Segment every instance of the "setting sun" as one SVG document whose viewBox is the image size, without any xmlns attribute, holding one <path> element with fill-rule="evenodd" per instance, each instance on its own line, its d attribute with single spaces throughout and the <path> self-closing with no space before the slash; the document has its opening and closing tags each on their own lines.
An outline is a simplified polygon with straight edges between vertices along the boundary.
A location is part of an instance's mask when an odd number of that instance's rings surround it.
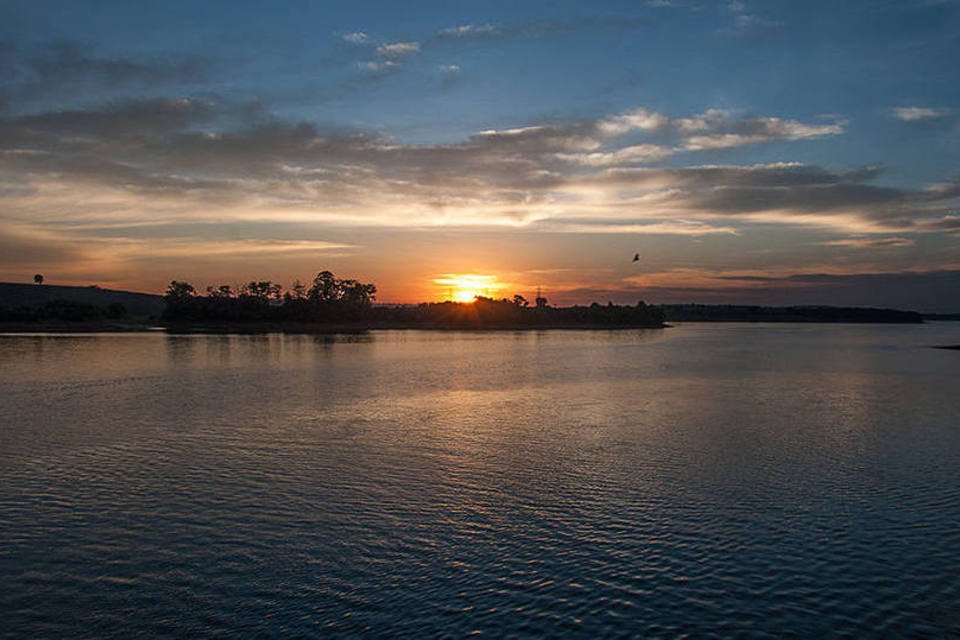
<svg viewBox="0 0 960 640">
<path fill-rule="evenodd" d="M 463 289 L 455 292 L 453 298 L 454 302 L 468 303 L 472 303 L 480 294 L 476 291 L 467 289 Z"/>
<path fill-rule="evenodd" d="M 507 286 L 503 283 L 499 282 L 496 276 L 492 275 L 468 274 L 446 274 L 434 279 L 434 283 L 443 289 L 438 296 L 442 299 L 462 303 L 472 303 L 478 296 L 492 297 Z"/>
</svg>

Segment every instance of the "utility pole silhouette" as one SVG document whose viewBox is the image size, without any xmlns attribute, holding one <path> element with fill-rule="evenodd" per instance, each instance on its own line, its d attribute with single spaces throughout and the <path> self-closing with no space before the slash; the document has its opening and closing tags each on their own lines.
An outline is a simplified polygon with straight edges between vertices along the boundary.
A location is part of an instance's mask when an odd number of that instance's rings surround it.
<svg viewBox="0 0 960 640">
<path fill-rule="evenodd" d="M 537 291 L 537 295 L 535 300 L 535 304 L 536 308 L 545 308 L 547 305 L 547 299 L 542 296 L 542 291 L 540 286 L 538 286 Z"/>
</svg>

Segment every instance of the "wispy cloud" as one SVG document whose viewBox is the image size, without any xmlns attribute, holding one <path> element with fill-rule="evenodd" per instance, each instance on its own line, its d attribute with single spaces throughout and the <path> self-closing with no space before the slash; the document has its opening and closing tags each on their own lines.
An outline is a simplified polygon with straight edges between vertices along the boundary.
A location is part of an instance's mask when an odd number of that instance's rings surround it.
<svg viewBox="0 0 960 640">
<path fill-rule="evenodd" d="M 361 70 L 379 73 L 383 73 L 398 69 L 400 65 L 397 61 L 388 59 L 386 60 L 360 61 L 355 64 Z"/>
<path fill-rule="evenodd" d="M 620 114 L 601 119 L 598 124 L 600 131 L 607 135 L 618 136 L 635 130 L 648 131 L 655 131 L 664 129 L 671 124 L 671 119 L 661 114 L 643 108 L 639 108 Z"/>
<path fill-rule="evenodd" d="M 587 31 L 630 31 L 647 25 L 648 21 L 642 18 L 629 18 L 586 15 L 572 20 L 549 20 L 511 24 L 489 23 L 465 23 L 444 28 L 436 32 L 434 40 L 438 43 L 462 40 L 487 40 L 517 38 L 522 39 L 535 39 Z"/>
<path fill-rule="evenodd" d="M 363 44 L 368 42 L 369 38 L 368 34 L 362 31 L 355 31 L 357 32 L 346 33 L 341 36 L 344 41 L 354 44 Z"/>
<path fill-rule="evenodd" d="M 203 253 L 207 256 L 222 256 L 226 255 L 238 257 L 302 253 L 314 254 L 342 252 L 355 249 L 357 245 L 322 241 L 296 240 L 282 240 L 258 238 L 245 240 L 203 241 Z M 129 243 L 124 247 L 120 247 L 122 253 L 128 253 L 148 251 L 150 255 L 158 257 L 194 257 L 197 251 L 197 243 L 193 240 L 164 239 L 160 241 L 154 240 Z"/>
<path fill-rule="evenodd" d="M 486 130 L 447 144 L 407 144 L 375 131 L 322 129 L 308 123 L 285 122 L 256 106 L 191 97 L 111 104 L 83 110 L 47 112 L 0 118 L 0 220 L 25 238 L 42 236 L 69 253 L 82 233 L 88 246 L 98 236 L 106 246 L 134 246 L 143 254 L 170 258 L 186 248 L 183 242 L 170 240 L 172 229 L 188 224 L 308 224 L 317 229 L 505 229 L 536 232 L 621 235 L 732 236 L 755 224 L 801 226 L 839 234 L 835 247 L 855 248 L 880 235 L 876 246 L 894 246 L 920 233 L 960 233 L 960 181 L 948 181 L 917 191 L 874 184 L 882 172 L 873 166 L 840 171 L 797 162 L 744 165 L 696 164 L 696 155 L 712 148 L 696 139 L 733 135 L 737 144 L 808 139 L 840 133 L 842 126 L 814 124 L 773 116 L 745 116 L 724 112 L 671 116 L 640 108 L 591 119 L 556 121 L 506 129 Z M 310 243 L 242 242 L 213 231 L 194 242 L 210 243 L 217 255 L 259 252 L 287 255 L 303 251 L 349 251 L 322 237 Z M 658 161 L 681 154 L 693 164 L 673 167 L 654 166 Z M 102 254 L 129 261 L 136 251 L 124 253 L 118 249 Z M 147 220 L 151 223 L 133 243 L 131 229 Z"/>
<path fill-rule="evenodd" d="M 404 42 L 395 42 L 382 44 L 376 47 L 376 53 L 385 58 L 393 59 L 403 57 L 420 51 L 421 47 L 420 42 L 410 41 Z"/>
<path fill-rule="evenodd" d="M 488 23 L 483 24 L 464 24 L 452 27 L 441 29 L 438 35 L 442 37 L 459 38 L 482 36 L 490 36 L 500 33 L 501 27 Z"/>
<path fill-rule="evenodd" d="M 693 150 L 713 149 L 735 147 L 777 140 L 798 140 L 837 135 L 844 131 L 840 123 L 812 124 L 775 117 L 754 117 L 736 118 L 731 112 L 722 110 L 710 110 L 700 116 L 676 120 L 678 128 L 690 135 L 684 141 L 685 148 Z"/>
<path fill-rule="evenodd" d="M 952 113 L 951 109 L 910 106 L 911 107 L 898 107 L 891 109 L 891 114 L 898 119 L 907 122 L 942 119 L 950 116 Z"/>
<path fill-rule="evenodd" d="M 640 144 L 621 148 L 614 151 L 602 152 L 578 153 L 579 154 L 563 153 L 557 154 L 557 158 L 581 165 L 593 167 L 608 167 L 650 162 L 666 159 L 674 154 L 674 149 L 655 144 Z"/>
<path fill-rule="evenodd" d="M 896 237 L 873 238 L 865 237 L 860 237 L 858 238 L 847 238 L 825 241 L 819 244 L 826 246 L 846 247 L 860 249 L 887 248 L 896 248 L 912 246 L 916 243 L 912 238 Z"/>
</svg>

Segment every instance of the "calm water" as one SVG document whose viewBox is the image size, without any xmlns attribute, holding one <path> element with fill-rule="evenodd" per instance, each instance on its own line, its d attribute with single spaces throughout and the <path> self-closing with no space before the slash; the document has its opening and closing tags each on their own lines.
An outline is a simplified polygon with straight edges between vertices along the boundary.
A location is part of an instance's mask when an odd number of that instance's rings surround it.
<svg viewBox="0 0 960 640">
<path fill-rule="evenodd" d="M 554 637 L 691 636 L 947 636 L 960 634 L 960 352 L 929 349 L 930 344 L 960 343 L 960 323 L 917 326 L 685 325 L 665 331 L 480 333 L 378 332 L 364 337 L 111 335 L 68 337 L 0 337 L 0 634 L 6 637 L 259 636 Z"/>
</svg>

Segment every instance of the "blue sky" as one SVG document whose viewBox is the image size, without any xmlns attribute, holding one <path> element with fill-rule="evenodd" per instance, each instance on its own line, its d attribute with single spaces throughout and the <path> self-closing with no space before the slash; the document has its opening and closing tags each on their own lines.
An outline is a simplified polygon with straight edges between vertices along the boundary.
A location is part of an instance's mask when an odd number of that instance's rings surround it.
<svg viewBox="0 0 960 640">
<path fill-rule="evenodd" d="M 948 0 L 885 2 L 389 2 L 32 2 L 0 3 L 0 96 L 4 173 L 0 195 L 0 277 L 20 280 L 43 268 L 55 282 L 90 282 L 155 291 L 174 277 L 203 284 L 265 276 L 285 282 L 326 268 L 375 280 L 385 300 L 436 298 L 438 281 L 452 274 L 494 275 L 500 292 L 546 287 L 558 301 L 617 300 L 797 301 L 943 308 L 960 290 L 960 72 L 960 3 Z M 640 271 L 631 271 L 612 256 L 645 255 Z M 916 299 L 916 280 L 929 284 L 927 298 Z"/>
</svg>

